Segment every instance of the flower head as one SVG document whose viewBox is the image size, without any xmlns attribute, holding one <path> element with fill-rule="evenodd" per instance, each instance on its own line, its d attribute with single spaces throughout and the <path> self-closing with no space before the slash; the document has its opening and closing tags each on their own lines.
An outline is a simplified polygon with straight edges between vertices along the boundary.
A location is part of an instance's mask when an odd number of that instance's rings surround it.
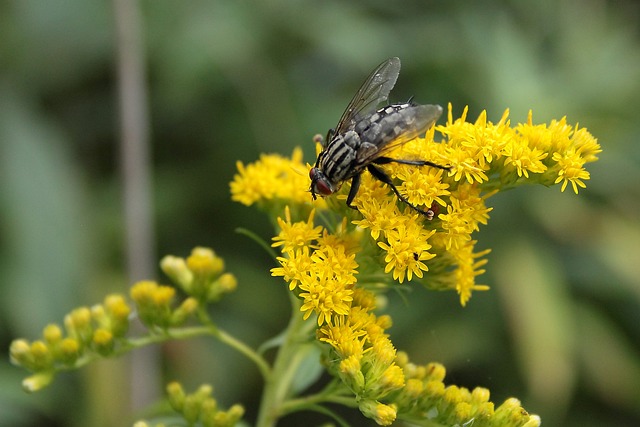
<svg viewBox="0 0 640 427">
<path fill-rule="evenodd" d="M 382 182 L 365 170 L 359 175 L 360 186 L 352 202 L 357 212 L 344 206 L 350 186 L 344 185 L 335 195 L 316 202 L 314 211 L 303 221 L 294 221 L 288 207 L 283 218 L 277 219 L 280 230 L 272 245 L 283 250 L 278 265 L 271 274 L 284 277 L 293 291 L 303 299 L 305 317 L 317 312 L 321 324 L 351 308 L 353 291 L 359 287 L 409 281 L 419 282 L 433 288 L 456 290 L 462 304 L 466 304 L 474 291 L 488 288 L 475 282 L 484 269 L 486 251 L 474 254 L 475 234 L 488 220 L 491 209 L 486 200 L 500 191 L 527 184 L 560 185 L 561 192 L 570 186 L 576 193 L 590 177 L 585 165 L 596 160 L 601 147 L 586 129 L 568 124 L 565 117 L 545 124 L 534 124 L 531 111 L 524 123 L 512 124 L 506 109 L 496 123 L 491 121 L 483 110 L 474 121 L 468 119 L 468 108 L 464 108 L 460 117 L 454 119 L 453 108 L 449 104 L 446 123 L 432 127 L 425 135 L 396 146 L 384 155 L 391 159 L 427 161 L 448 169 L 386 161 L 375 165 L 387 175 L 395 188 Z M 232 185 L 233 199 L 247 204 L 281 198 L 281 205 L 290 204 L 291 212 L 308 213 L 309 183 L 302 163 L 300 150 L 296 150 L 290 159 L 274 156 L 264 156 L 256 163 L 240 167 Z M 420 215 L 399 199 L 404 199 L 419 209 L 434 213 L 431 221 Z M 281 177 L 292 182 L 301 191 L 295 191 L 278 181 Z M 369 279 L 356 284 L 356 272 Z M 325 223 L 325 228 L 315 224 L 318 215 Z M 296 175 L 285 173 L 284 169 L 296 171 Z M 334 217 L 342 220 L 332 225 Z M 382 268 L 386 279 L 376 269 Z"/>
<path fill-rule="evenodd" d="M 230 184 L 232 199 L 248 206 L 258 202 L 265 203 L 275 199 L 289 200 L 299 203 L 309 203 L 307 170 L 302 162 L 302 151 L 298 148 L 293 151 L 291 159 L 275 154 L 263 154 L 258 161 L 245 166 L 242 162 L 237 163 L 238 172 Z"/>
</svg>

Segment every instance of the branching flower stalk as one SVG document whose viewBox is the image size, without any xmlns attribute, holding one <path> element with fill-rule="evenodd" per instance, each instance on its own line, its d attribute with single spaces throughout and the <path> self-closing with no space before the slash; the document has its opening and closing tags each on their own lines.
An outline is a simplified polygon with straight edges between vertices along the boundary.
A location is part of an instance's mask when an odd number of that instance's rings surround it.
<svg viewBox="0 0 640 427">
<path fill-rule="evenodd" d="M 379 425 L 389 425 L 399 419 L 421 426 L 539 426 L 540 418 L 525 411 L 515 397 L 495 406 L 487 389 L 445 385 L 445 368 L 439 363 L 416 364 L 405 352 L 396 350 L 388 332 L 393 320 L 378 307 L 386 291 L 414 286 L 455 291 L 463 307 L 475 292 L 489 289 L 476 281 L 484 271 L 488 249 L 477 250 L 473 234 L 490 218 L 487 200 L 498 192 L 528 184 L 556 185 L 578 192 L 590 177 L 583 165 L 596 160 L 601 147 L 586 129 L 567 124 L 565 119 L 534 125 L 531 112 L 526 122 L 511 127 L 507 110 L 497 123 L 490 123 L 484 111 L 473 123 L 467 121 L 467 109 L 454 121 L 450 105 L 447 121 L 389 154 L 392 158 L 419 159 L 451 167 L 450 171 L 393 163 L 381 166 L 411 204 L 436 213 L 431 222 L 401 202 L 389 188 L 365 173 L 352 210 L 346 206 L 347 185 L 334 196 L 312 201 L 309 191 L 308 164 L 304 164 L 301 149 L 296 149 L 290 158 L 268 153 L 252 164 L 238 163 L 238 173 L 230 184 L 232 200 L 261 209 L 272 219 L 276 231 L 271 244 L 261 243 L 277 261 L 270 274 L 286 280 L 293 312 L 286 331 L 256 351 L 216 325 L 208 308 L 236 288 L 236 278 L 224 270 L 224 261 L 208 248 L 195 248 L 188 258 L 168 256 L 161 261 L 162 270 L 187 297 L 177 302 L 174 287 L 148 282 L 135 283 L 130 292 L 132 305 L 121 295 L 109 295 L 101 305 L 76 309 L 65 318 L 64 327 L 47 325 L 40 341 L 15 340 L 11 347 L 11 360 L 33 373 L 22 383 L 26 390 L 35 391 L 47 386 L 60 371 L 78 368 L 98 358 L 116 356 L 148 344 L 203 335 L 218 339 L 253 361 L 266 381 L 256 426 L 273 427 L 283 417 L 297 411 L 317 411 L 342 426 L 349 425 L 326 404 L 355 408 Z M 234 426 L 245 413 L 240 404 L 223 411 L 212 396 L 213 388 L 205 384 L 189 395 L 177 382 L 167 386 L 170 405 L 191 425 Z M 132 312 L 148 329 L 147 335 L 135 337 L 127 336 Z M 331 378 L 322 391 L 304 395 L 305 389 L 317 380 L 324 370 Z M 264 359 L 263 351 L 278 346 L 273 364 Z M 153 425 L 151 421 L 140 421 L 136 427 Z"/>
</svg>

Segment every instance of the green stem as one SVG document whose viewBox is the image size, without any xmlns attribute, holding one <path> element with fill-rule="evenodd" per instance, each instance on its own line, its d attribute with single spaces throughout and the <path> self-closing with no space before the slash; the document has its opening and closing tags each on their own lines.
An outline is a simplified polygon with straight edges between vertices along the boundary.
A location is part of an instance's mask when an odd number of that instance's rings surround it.
<svg viewBox="0 0 640 427">
<path fill-rule="evenodd" d="M 281 410 L 283 414 L 299 411 L 301 409 L 316 406 L 320 403 L 335 403 L 340 404 L 346 407 L 356 408 L 358 406 L 353 394 L 349 395 L 341 396 L 333 394 L 319 393 L 318 394 L 306 396 L 301 398 L 289 400 L 282 405 Z"/>
<path fill-rule="evenodd" d="M 273 248 L 259 236 L 255 233 L 247 229 L 239 227 L 241 228 L 236 228 L 236 233 L 246 236 L 255 242 L 259 245 L 275 260 L 277 259 L 277 255 Z"/>
<path fill-rule="evenodd" d="M 213 336 L 236 350 L 255 363 L 266 382 L 271 376 L 271 368 L 264 358 L 248 346 L 231 335 L 217 327 L 205 319 L 202 319 L 206 324 L 202 326 L 169 329 L 162 333 L 145 336 L 137 338 L 131 338 L 127 340 L 110 355 L 116 357 L 135 349 L 170 340 L 183 339 L 188 339 L 193 337 L 206 335 Z M 75 369 L 85 365 L 96 359 L 104 357 L 96 353 L 89 353 L 88 355 L 78 360 L 72 367 L 68 366 L 62 366 L 56 369 L 59 371 Z"/>
<path fill-rule="evenodd" d="M 218 327 L 214 324 L 206 311 L 202 306 L 198 310 L 198 317 L 208 330 L 210 335 L 211 335 L 233 348 L 254 362 L 260 371 L 260 372 L 265 382 L 271 375 L 271 368 L 263 357 L 244 343 Z"/>
<path fill-rule="evenodd" d="M 259 411 L 256 427 L 274 427 L 279 417 L 284 414 L 282 408 L 285 401 L 289 395 L 294 378 L 299 365 L 305 357 L 305 353 L 302 347 L 309 344 L 309 338 L 314 325 L 312 321 L 303 321 L 300 311 L 300 302 L 293 294 L 289 293 L 292 307 L 291 319 L 287 328 L 285 338 L 277 354 L 271 374 L 266 380 Z"/>
<path fill-rule="evenodd" d="M 272 375 L 271 369 L 268 363 L 259 354 L 242 342 L 225 332 L 217 328 L 217 333 L 216 337 L 222 342 L 228 345 L 244 355 L 256 364 L 264 380 L 267 381 Z"/>
</svg>

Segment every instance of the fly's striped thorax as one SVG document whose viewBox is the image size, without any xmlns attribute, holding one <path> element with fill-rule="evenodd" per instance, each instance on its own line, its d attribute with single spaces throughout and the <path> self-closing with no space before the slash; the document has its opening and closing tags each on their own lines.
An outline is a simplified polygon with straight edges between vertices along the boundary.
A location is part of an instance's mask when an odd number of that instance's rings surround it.
<svg viewBox="0 0 640 427">
<path fill-rule="evenodd" d="M 361 142 L 356 132 L 349 131 L 343 134 L 334 136 L 319 160 L 319 167 L 334 185 L 349 178 L 359 171 L 354 168 L 354 163 L 356 158 L 356 154 Z"/>
</svg>

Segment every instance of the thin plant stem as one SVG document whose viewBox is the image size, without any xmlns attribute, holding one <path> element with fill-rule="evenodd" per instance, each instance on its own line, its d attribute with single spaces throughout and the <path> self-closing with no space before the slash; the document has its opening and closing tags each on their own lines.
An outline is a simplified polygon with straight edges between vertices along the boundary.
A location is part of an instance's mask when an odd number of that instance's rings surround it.
<svg viewBox="0 0 640 427">
<path fill-rule="evenodd" d="M 289 293 L 292 309 L 291 318 L 287 327 L 284 341 L 277 354 L 272 373 L 265 383 L 263 394 L 256 425 L 258 427 L 275 427 L 277 420 L 284 414 L 283 406 L 291 390 L 292 383 L 296 372 L 305 355 L 304 346 L 310 343 L 311 329 L 309 325 L 314 326 L 312 322 L 305 322 L 300 313 L 300 302 L 293 294 Z"/>
</svg>

